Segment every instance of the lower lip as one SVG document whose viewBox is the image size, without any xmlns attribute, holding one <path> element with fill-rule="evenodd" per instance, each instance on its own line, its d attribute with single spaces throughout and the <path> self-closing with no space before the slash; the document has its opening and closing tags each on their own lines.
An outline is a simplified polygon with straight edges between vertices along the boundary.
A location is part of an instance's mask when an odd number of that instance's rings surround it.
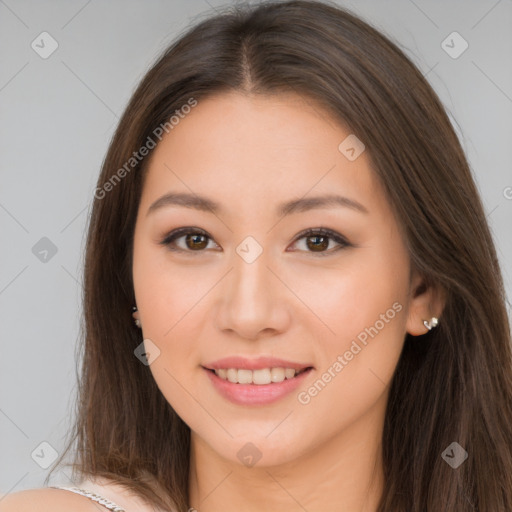
<svg viewBox="0 0 512 512">
<path fill-rule="evenodd" d="M 203 368 L 208 375 L 211 381 L 219 393 L 225 398 L 233 403 L 240 405 L 265 405 L 275 402 L 294 391 L 297 387 L 301 385 L 312 370 L 311 368 L 303 372 L 299 375 L 291 379 L 285 379 L 283 382 L 260 385 L 252 384 L 244 384 L 232 383 L 217 376 L 213 371 Z"/>
</svg>

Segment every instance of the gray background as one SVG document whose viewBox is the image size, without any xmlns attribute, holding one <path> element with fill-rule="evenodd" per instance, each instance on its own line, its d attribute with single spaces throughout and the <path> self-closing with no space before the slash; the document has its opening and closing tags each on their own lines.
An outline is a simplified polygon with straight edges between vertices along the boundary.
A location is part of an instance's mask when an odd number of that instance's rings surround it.
<svg viewBox="0 0 512 512">
<path fill-rule="evenodd" d="M 118 118 L 136 85 L 160 51 L 190 24 L 225 4 L 212 0 L 138 1 L 56 1 L 0 0 L 0 219 L 2 244 L 0 272 L 0 304 L 2 332 L 0 367 L 0 493 L 42 486 L 47 470 L 39 466 L 51 455 L 45 441 L 60 453 L 68 428 L 75 388 L 75 352 L 80 322 L 81 271 L 86 223 L 99 170 Z M 475 173 L 498 249 L 508 293 L 511 297 L 512 239 L 510 228 L 512 209 L 512 152 L 512 0 L 389 0 L 340 1 L 392 38 L 418 65 L 438 93 L 449 112 Z M 456 59 L 449 56 L 441 43 L 455 30 L 468 42 L 469 48 Z M 58 42 L 58 49 L 45 60 L 30 45 L 45 30 Z M 54 244 L 58 252 L 47 254 L 45 263 L 33 248 L 45 236 Z M 67 483 L 67 471 L 56 473 L 50 484 Z M 448 42 L 457 51 L 460 41 Z"/>
</svg>

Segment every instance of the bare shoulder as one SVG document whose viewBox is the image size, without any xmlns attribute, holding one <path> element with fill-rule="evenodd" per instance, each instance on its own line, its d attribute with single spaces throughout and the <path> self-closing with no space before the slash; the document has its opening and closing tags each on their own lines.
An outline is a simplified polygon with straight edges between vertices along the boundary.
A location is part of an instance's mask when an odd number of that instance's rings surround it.
<svg viewBox="0 0 512 512">
<path fill-rule="evenodd" d="M 5 495 L 0 495 L 0 512 L 68 512 L 72 510 L 76 512 L 98 512 L 97 506 L 90 500 L 77 494 L 64 490 L 48 488 L 23 490 Z"/>
<path fill-rule="evenodd" d="M 0 494 L 0 512 L 89 512 L 108 511 L 102 505 L 86 496 L 64 489 L 56 489 L 49 487 L 18 491 L 4 496 Z M 70 484 L 69 487 L 75 487 L 93 494 L 97 498 L 108 500 L 111 504 L 123 509 L 127 512 L 174 512 L 168 509 L 164 510 L 151 506 L 146 502 L 114 481 L 106 478 L 99 477 L 97 478 L 87 478 L 75 485 Z"/>
</svg>

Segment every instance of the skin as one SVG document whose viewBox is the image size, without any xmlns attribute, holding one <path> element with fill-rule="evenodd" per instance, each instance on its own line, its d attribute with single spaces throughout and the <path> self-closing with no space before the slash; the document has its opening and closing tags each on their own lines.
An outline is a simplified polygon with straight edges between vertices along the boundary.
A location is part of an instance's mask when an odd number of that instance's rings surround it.
<svg viewBox="0 0 512 512">
<path fill-rule="evenodd" d="M 312 101 L 296 95 L 254 96 L 231 92 L 204 99 L 166 135 L 152 153 L 135 227 L 133 273 L 136 301 L 144 339 L 150 339 L 161 351 L 149 367 L 163 395 L 191 429 L 190 505 L 200 512 L 268 510 L 374 512 L 382 490 L 381 438 L 389 387 L 407 332 L 418 337 L 428 331 L 422 321 L 441 314 L 442 300 L 432 287 L 415 294 L 423 280 L 411 270 L 405 243 L 383 191 L 374 175 L 367 150 L 351 162 L 337 148 L 351 132 Z M 253 358 L 264 355 L 307 363 L 314 368 L 300 389 L 269 405 L 245 406 L 230 403 L 217 392 L 201 365 L 232 354 Z M 308 404 L 298 402 L 298 392 L 307 391 L 351 346 L 353 340 L 397 303 L 402 307 L 367 343 Z M 369 213 L 338 206 L 295 213 L 285 217 L 275 216 L 275 206 L 284 201 L 336 192 L 362 204 Z M 147 215 L 149 205 L 169 191 L 206 195 L 224 208 L 218 215 L 179 206 L 166 206 Z M 159 243 L 176 227 L 200 228 L 208 233 L 203 249 L 181 237 L 173 243 L 184 252 L 173 251 Z M 351 245 L 344 247 L 329 237 L 328 248 L 315 253 L 315 237 L 296 238 L 303 229 L 326 227 L 342 235 Z M 261 255 L 250 265 L 236 253 L 236 247 L 249 235 L 264 249 Z M 254 467 L 246 467 L 236 454 L 249 441 L 262 453 Z"/>
</svg>

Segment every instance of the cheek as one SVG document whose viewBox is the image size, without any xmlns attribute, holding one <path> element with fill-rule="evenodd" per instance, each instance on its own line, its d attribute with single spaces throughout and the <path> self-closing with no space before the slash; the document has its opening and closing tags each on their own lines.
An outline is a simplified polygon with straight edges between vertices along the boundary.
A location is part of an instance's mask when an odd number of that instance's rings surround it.
<svg viewBox="0 0 512 512">
<path fill-rule="evenodd" d="M 310 268 L 306 271 L 298 271 L 295 275 L 307 275 L 307 279 L 294 277 L 294 290 L 309 308 L 308 321 L 316 321 L 323 334 L 329 339 L 344 340 L 353 338 L 366 328 L 371 326 L 380 319 L 382 314 L 393 319 L 400 318 L 399 322 L 393 321 L 400 331 L 402 316 L 395 314 L 397 309 L 405 309 L 405 301 L 407 297 L 408 267 L 406 258 L 397 258 L 396 250 L 388 251 L 383 248 L 372 247 L 357 250 L 343 258 L 340 264 L 322 268 Z M 393 309 L 394 303 L 398 303 L 403 307 Z"/>
<path fill-rule="evenodd" d="M 324 335 L 319 338 L 319 358 L 321 362 L 319 388 L 325 380 L 331 390 L 318 401 L 325 401 L 326 408 L 331 400 L 340 404 L 345 403 L 360 409 L 377 398 L 391 380 L 402 348 L 405 334 L 407 286 L 409 271 L 406 255 L 390 246 L 382 246 L 378 251 L 376 247 L 354 254 L 353 260 L 344 262 L 344 268 L 339 270 L 336 282 L 326 277 L 316 282 L 320 286 L 308 289 L 308 304 L 318 315 L 329 331 L 322 329 Z"/>
<path fill-rule="evenodd" d="M 154 247 L 155 243 L 146 242 L 139 245 L 134 252 L 133 274 L 135 294 L 140 305 L 144 334 L 150 334 L 167 342 L 178 325 L 189 313 L 194 314 L 194 306 L 213 284 L 211 271 L 200 266 L 173 265 L 171 256 L 165 247 Z"/>
</svg>

